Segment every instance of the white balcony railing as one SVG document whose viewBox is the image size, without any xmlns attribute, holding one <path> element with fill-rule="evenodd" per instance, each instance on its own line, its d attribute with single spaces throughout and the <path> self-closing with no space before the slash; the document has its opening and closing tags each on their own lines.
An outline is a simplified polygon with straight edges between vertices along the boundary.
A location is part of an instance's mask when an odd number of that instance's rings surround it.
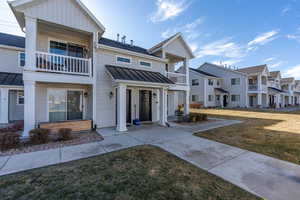
<svg viewBox="0 0 300 200">
<path fill-rule="evenodd" d="M 175 83 L 178 84 L 182 85 L 186 85 L 187 83 L 187 79 L 186 74 L 181 73 L 167 72 L 166 71 L 166 76 Z"/>
<path fill-rule="evenodd" d="M 250 84 L 249 84 L 248 88 L 250 91 L 254 91 L 258 90 L 258 85 Z"/>
<path fill-rule="evenodd" d="M 74 57 L 55 54 L 43 52 L 36 52 L 36 70 L 39 71 L 50 72 L 61 73 L 77 75 L 91 76 L 92 75 L 91 64 L 91 59 L 80 58 Z"/>
</svg>

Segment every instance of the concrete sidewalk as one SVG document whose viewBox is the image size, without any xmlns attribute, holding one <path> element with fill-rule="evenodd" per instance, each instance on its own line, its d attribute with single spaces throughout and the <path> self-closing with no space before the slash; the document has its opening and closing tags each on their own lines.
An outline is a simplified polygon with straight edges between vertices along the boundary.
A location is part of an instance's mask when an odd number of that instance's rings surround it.
<svg viewBox="0 0 300 200">
<path fill-rule="evenodd" d="M 192 134 L 195 130 L 202 131 L 241 122 L 230 120 L 219 120 L 212 124 L 200 125 L 192 127 L 184 127 L 176 126 L 169 128 L 154 126 L 133 129 L 129 132 L 124 134 L 116 135 L 113 129 L 108 129 L 102 130 L 105 136 L 103 141 L 86 144 L 30 153 L 4 157 L 0 157 L 0 175 L 8 174 L 16 172 L 49 165 L 55 164 L 102 154 L 134 146 L 146 144 L 157 146 L 185 160 L 198 167 L 216 175 L 252 193 L 264 198 L 274 200 L 298 200 L 300 196 L 300 166 L 298 165 L 255 153 L 202 138 L 197 137 Z"/>
</svg>

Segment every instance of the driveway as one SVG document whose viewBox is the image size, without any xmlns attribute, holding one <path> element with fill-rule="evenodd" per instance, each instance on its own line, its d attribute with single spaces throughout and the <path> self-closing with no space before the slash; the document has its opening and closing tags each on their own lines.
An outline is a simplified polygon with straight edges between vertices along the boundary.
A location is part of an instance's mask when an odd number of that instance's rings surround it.
<svg viewBox="0 0 300 200">
<path fill-rule="evenodd" d="M 51 150 L 35 152 L 24 154 L 5 157 L 0 157 L 0 175 L 2 175 L 48 165 L 60 163 L 105 153 L 144 144 L 155 145 L 189 162 L 198 167 L 208 171 L 250 192 L 267 199 L 278 200 L 298 200 L 300 196 L 300 166 L 287 162 L 227 145 L 194 136 L 192 132 L 196 130 L 201 131 L 222 126 L 231 125 L 240 121 L 224 120 L 222 121 L 217 121 L 204 125 L 189 127 L 175 126 L 168 128 L 151 125 L 134 129 L 125 134 L 114 135 L 115 132 L 111 129 L 106 129 L 100 130 L 104 136 L 104 140 L 100 142 L 60 148 Z"/>
</svg>

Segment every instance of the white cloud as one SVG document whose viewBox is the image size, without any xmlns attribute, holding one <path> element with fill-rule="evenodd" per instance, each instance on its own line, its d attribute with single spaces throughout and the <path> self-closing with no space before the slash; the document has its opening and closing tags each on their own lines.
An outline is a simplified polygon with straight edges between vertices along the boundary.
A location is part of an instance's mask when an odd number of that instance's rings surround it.
<svg viewBox="0 0 300 200">
<path fill-rule="evenodd" d="M 285 71 L 284 71 L 283 75 L 286 77 L 291 77 L 289 76 L 294 77 L 297 79 L 300 79 L 300 65 L 296 65 L 296 66 L 290 68 Z"/>
<path fill-rule="evenodd" d="M 248 44 L 248 45 L 250 48 L 255 45 L 264 45 L 274 40 L 276 38 L 275 36 L 280 32 L 277 30 L 271 30 L 273 31 L 266 32 L 259 35 L 251 41 Z"/>
<path fill-rule="evenodd" d="M 279 67 L 280 66 L 285 62 L 282 61 L 278 61 L 278 62 L 271 64 L 268 65 L 268 67 L 272 69 L 275 68 Z"/>
<path fill-rule="evenodd" d="M 151 15 L 150 19 L 153 23 L 160 22 L 173 18 L 179 15 L 189 7 L 189 4 L 185 1 L 187 0 L 157 0 L 156 4 L 157 6 L 157 10 Z"/>
<path fill-rule="evenodd" d="M 287 5 L 281 10 L 281 14 L 282 16 L 288 13 L 291 9 L 291 5 Z"/>
<path fill-rule="evenodd" d="M 300 34 L 290 34 L 286 35 L 287 38 L 293 40 L 297 40 L 295 41 L 300 42 Z"/>
<path fill-rule="evenodd" d="M 275 57 L 271 57 L 266 59 L 262 62 L 268 63 L 267 62 L 275 61 L 273 60 L 277 59 Z"/>
<path fill-rule="evenodd" d="M 198 45 L 195 43 L 189 43 L 189 46 L 192 51 L 193 52 L 194 52 L 198 49 Z"/>
<path fill-rule="evenodd" d="M 220 56 L 230 58 L 234 58 L 236 59 L 241 58 L 245 56 L 245 53 L 242 47 L 234 42 L 231 41 L 231 38 L 223 38 L 225 39 L 218 40 L 211 43 L 207 44 L 200 48 L 200 49 L 196 54 L 197 57 L 200 58 L 207 56 Z"/>
</svg>

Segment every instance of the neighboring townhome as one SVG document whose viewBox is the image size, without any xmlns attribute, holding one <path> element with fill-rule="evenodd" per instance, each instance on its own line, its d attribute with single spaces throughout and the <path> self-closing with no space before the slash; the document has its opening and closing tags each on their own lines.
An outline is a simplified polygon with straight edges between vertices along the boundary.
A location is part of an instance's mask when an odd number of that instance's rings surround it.
<svg viewBox="0 0 300 200">
<path fill-rule="evenodd" d="M 294 97 L 295 99 L 294 102 L 295 100 L 294 104 L 296 105 L 300 105 L 300 80 L 295 80 L 295 84 Z"/>
<path fill-rule="evenodd" d="M 282 90 L 286 92 L 286 96 L 285 94 L 283 101 L 284 106 L 291 106 L 295 105 L 295 98 L 294 100 L 295 94 L 294 96 L 295 88 L 295 79 L 293 77 L 289 77 L 287 78 L 282 78 L 280 83 L 281 85 Z"/>
<path fill-rule="evenodd" d="M 281 89 L 281 83 L 280 85 L 281 79 L 281 72 L 279 71 L 272 71 L 269 73 L 268 82 L 268 91 L 269 107 L 272 108 L 279 108 L 285 106 L 284 102 L 284 98 L 286 94 L 286 92 Z"/>
<path fill-rule="evenodd" d="M 267 66 L 268 65 L 258 65 L 260 66 L 255 66 L 243 68 L 238 69 L 237 71 L 247 74 L 248 78 L 248 98 L 249 106 L 259 108 L 264 107 L 264 108 L 269 106 L 268 89 L 268 82 L 269 72 Z"/>
<path fill-rule="evenodd" d="M 248 88 L 247 79 L 247 75 L 224 66 L 209 63 L 205 63 L 196 69 L 190 69 L 190 76 L 191 98 L 191 102 L 195 103 L 196 102 L 201 103 L 205 107 L 248 107 L 248 103 L 247 92 Z"/>
<path fill-rule="evenodd" d="M 9 3 L 12 10 L 22 30 L 26 30 L 24 38 L 1 34 L 2 39 L 0 72 L 1 102 L 1 124 L 16 120 L 24 119 L 24 137 L 28 136 L 28 132 L 35 127 L 54 127 L 65 122 L 72 122 L 65 124 L 75 128 L 79 126 L 77 122 L 83 122 L 91 123 L 94 128 L 109 127 L 115 127 L 119 131 L 127 131 L 127 124 L 132 124 L 134 120 L 157 122 L 164 126 L 167 121 L 167 115 L 174 115 L 180 101 L 184 103 L 185 113 L 189 114 L 189 60 L 194 57 L 189 47 L 180 34 L 175 35 L 149 49 L 135 46 L 132 41 L 128 44 L 125 37 L 113 40 L 102 37 L 105 31 L 104 27 L 79 0 L 17 0 Z M 175 73 L 175 68 L 178 64 L 183 65 L 184 73 Z"/>
</svg>

